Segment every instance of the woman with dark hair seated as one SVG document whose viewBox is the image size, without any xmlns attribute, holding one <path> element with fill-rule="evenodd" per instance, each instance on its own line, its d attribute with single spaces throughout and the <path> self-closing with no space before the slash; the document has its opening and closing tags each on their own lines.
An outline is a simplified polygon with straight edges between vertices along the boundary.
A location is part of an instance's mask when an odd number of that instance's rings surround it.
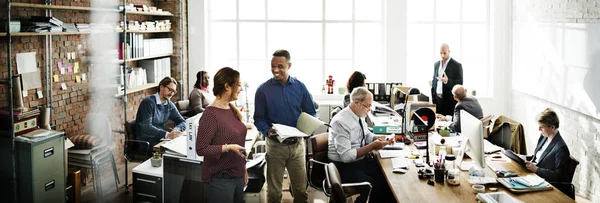
<svg viewBox="0 0 600 203">
<path fill-rule="evenodd" d="M 550 182 L 562 182 L 569 181 L 571 174 L 565 174 L 565 172 L 569 166 L 568 165 L 570 158 L 570 152 L 565 142 L 559 132 L 559 120 L 557 114 L 552 109 L 548 108 L 538 115 L 537 119 L 541 133 L 534 155 L 530 161 L 526 161 L 526 168 L 541 177 Z"/>
<path fill-rule="evenodd" d="M 366 76 L 362 73 L 358 71 L 355 71 L 350 77 L 348 81 L 347 82 L 346 86 L 348 94 L 347 93 L 344 97 L 344 108 L 348 106 L 351 102 L 350 101 L 350 93 L 357 87 L 365 87 L 366 85 Z"/>
<path fill-rule="evenodd" d="M 213 100 L 208 89 L 209 83 L 209 76 L 206 71 L 199 71 L 196 75 L 197 79 L 194 85 L 194 89 L 190 92 L 189 99 L 190 102 L 188 107 L 188 111 L 189 111 L 188 115 L 191 116 L 204 112 L 205 109 Z"/>
</svg>

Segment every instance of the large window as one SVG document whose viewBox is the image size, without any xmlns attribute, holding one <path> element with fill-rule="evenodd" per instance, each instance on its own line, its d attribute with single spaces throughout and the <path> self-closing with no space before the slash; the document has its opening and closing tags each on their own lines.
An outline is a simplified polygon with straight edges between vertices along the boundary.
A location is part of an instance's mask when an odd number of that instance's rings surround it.
<svg viewBox="0 0 600 203">
<path fill-rule="evenodd" d="M 344 87 L 347 79 L 354 70 L 360 71 L 366 74 L 369 81 L 384 81 L 386 72 L 383 62 L 383 16 L 384 6 L 382 0 L 209 0 L 207 7 L 207 69 L 212 76 L 220 68 L 228 66 L 241 71 L 242 80 L 247 81 L 249 86 L 248 97 L 252 103 L 256 87 L 273 76 L 270 71 L 270 62 L 273 52 L 278 49 L 287 49 L 291 54 L 292 59 L 291 76 L 296 77 L 304 83 L 312 94 L 320 94 L 327 76 L 332 75 L 336 81 L 336 87 Z"/>
<path fill-rule="evenodd" d="M 408 30 L 407 34 L 408 58 L 408 84 L 418 87 L 428 94 L 431 88 L 430 84 L 432 80 L 434 69 L 433 63 L 440 60 L 440 44 L 448 43 L 451 52 L 449 56 L 463 64 L 464 86 L 469 90 L 477 90 L 477 96 L 492 97 L 493 71 L 493 62 L 491 57 L 493 49 L 491 41 L 493 39 L 491 27 L 490 0 L 407 0 L 407 10 Z"/>
</svg>

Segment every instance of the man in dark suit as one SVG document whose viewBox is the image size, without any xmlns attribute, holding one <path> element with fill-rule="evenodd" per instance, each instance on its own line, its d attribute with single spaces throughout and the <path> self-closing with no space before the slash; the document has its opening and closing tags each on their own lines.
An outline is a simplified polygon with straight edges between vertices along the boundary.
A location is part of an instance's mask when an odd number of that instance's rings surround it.
<svg viewBox="0 0 600 203">
<path fill-rule="evenodd" d="M 461 132 L 460 123 L 460 110 L 464 110 L 475 117 L 479 119 L 483 119 L 483 113 L 482 108 L 478 101 L 475 97 L 468 97 L 466 91 L 462 85 L 455 85 L 452 89 L 452 93 L 455 100 L 458 102 L 455 107 L 454 112 L 454 116 L 451 123 L 448 127 L 453 130 L 457 132 Z M 445 116 L 438 116 L 441 120 L 445 120 Z M 442 114 L 437 114 L 440 115 Z"/>
<path fill-rule="evenodd" d="M 450 52 L 448 44 L 442 44 L 440 50 L 441 60 L 434 63 L 434 72 L 432 82 L 432 90 L 431 88 L 432 102 L 436 105 L 436 109 L 437 113 L 444 115 L 452 115 L 454 111 L 454 108 L 457 102 L 453 98 L 451 91 L 454 86 L 458 84 L 463 84 L 463 73 L 462 64 L 458 62 L 450 57 Z"/>
</svg>

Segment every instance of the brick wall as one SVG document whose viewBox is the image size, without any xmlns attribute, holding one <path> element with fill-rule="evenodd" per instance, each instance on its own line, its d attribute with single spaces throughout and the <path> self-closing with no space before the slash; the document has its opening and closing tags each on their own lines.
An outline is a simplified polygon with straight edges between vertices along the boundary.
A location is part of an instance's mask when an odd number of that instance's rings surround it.
<svg viewBox="0 0 600 203">
<path fill-rule="evenodd" d="M 528 144 L 528 151 L 533 152 L 539 134 L 537 123 L 535 120 L 536 115 L 544 109 L 549 107 L 557 111 L 561 122 L 560 128 L 560 132 L 567 144 L 573 157 L 580 161 L 580 165 L 577 168 L 573 181 L 577 194 L 589 199 L 593 202 L 600 202 L 600 157 L 600 120 L 589 116 L 580 112 L 556 104 L 547 100 L 538 98 L 528 94 L 516 91 L 512 91 L 512 98 L 510 108 L 511 116 L 520 122 L 522 122 L 525 127 Z M 600 0 L 513 0 L 513 22 L 564 23 L 600 23 Z"/>
<path fill-rule="evenodd" d="M 89 82 L 89 78 L 93 77 L 90 64 L 86 61 L 86 57 L 78 47 L 86 47 L 90 35 L 64 35 L 62 36 L 53 36 L 52 43 L 53 52 L 51 56 L 53 61 L 52 67 L 53 75 L 59 75 L 59 82 L 52 81 L 52 102 L 53 109 L 52 124 L 56 124 L 56 129 L 65 132 L 68 137 L 84 133 L 85 117 L 92 102 Z M 157 17 L 129 15 L 127 20 L 171 19 L 173 33 L 145 34 L 144 38 L 172 37 L 174 42 L 174 55 L 171 59 L 171 75 L 181 82 L 181 71 L 186 75 L 182 76 L 187 78 L 187 40 L 182 40 L 179 33 L 183 33 L 183 39 L 187 38 L 186 28 L 179 30 L 179 18 L 185 18 L 186 8 L 184 0 L 183 13 L 179 13 L 179 0 L 168 0 L 158 2 L 157 7 L 169 11 L 175 15 L 174 17 Z M 38 107 L 46 104 L 48 98 L 46 94 L 45 47 L 45 36 L 31 36 L 29 37 L 12 37 L 12 56 L 13 74 L 16 74 L 16 67 L 15 54 L 26 52 L 37 52 L 37 66 L 41 69 L 42 87 L 38 89 L 44 93 L 44 98 L 38 99 L 34 90 L 28 90 L 28 96 L 23 99 L 26 107 Z M 90 11 L 53 10 L 53 16 L 66 23 L 90 23 Z M 135 119 L 138 106 L 142 99 L 156 92 L 156 88 L 149 89 L 127 95 L 127 120 Z M 113 103 L 114 109 L 110 118 L 113 130 L 123 130 L 123 104 L 119 97 L 114 99 L 105 100 Z M 123 134 L 114 133 L 112 147 L 118 170 L 123 171 L 124 164 L 123 151 Z M 6 56 L 7 45 L 5 37 L 0 37 L 0 69 L 1 79 L 8 79 L 7 54 Z M 13 8 L 11 12 L 13 20 L 24 19 L 34 15 L 43 16 L 45 11 L 41 9 Z M 62 75 L 57 65 L 59 61 L 65 64 L 79 62 L 80 73 L 68 72 Z M 53 5 L 90 6 L 90 0 L 53 0 Z M 8 106 L 8 88 L 3 86 L 0 89 L 0 107 Z M 127 3 L 154 5 L 154 0 L 132 0 Z M 80 75 L 86 72 L 88 80 L 76 83 L 76 75 Z M 178 91 L 184 92 L 184 98 L 187 98 L 187 91 L 187 84 L 183 84 L 178 87 Z M 67 52 L 77 52 L 76 60 L 67 60 Z M 26 3 L 39 3 L 39 0 L 13 0 L 13 2 Z M 0 10 L 0 19 L 5 20 L 6 10 L 3 6 Z M 66 91 L 60 88 L 60 83 L 65 83 L 68 87 Z M 179 100 L 181 94 L 176 94 L 172 100 Z M 136 62 L 129 62 L 128 67 L 136 66 Z M 179 64 L 183 64 L 183 72 L 179 68 Z M 124 175 L 120 172 L 119 174 L 123 179 Z M 48 78 L 52 80 L 52 74 Z"/>
</svg>

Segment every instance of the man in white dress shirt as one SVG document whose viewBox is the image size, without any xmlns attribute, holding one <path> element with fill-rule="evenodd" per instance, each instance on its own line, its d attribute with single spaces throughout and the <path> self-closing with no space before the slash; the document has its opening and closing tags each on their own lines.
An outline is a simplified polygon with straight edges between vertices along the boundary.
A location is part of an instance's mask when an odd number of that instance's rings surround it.
<svg viewBox="0 0 600 203">
<path fill-rule="evenodd" d="M 367 125 L 364 119 L 368 113 L 373 102 L 373 95 L 364 87 L 356 87 L 350 95 L 351 103 L 334 117 L 331 122 L 331 128 L 329 133 L 328 148 L 328 157 L 336 166 L 340 174 L 342 183 L 370 182 L 373 187 L 370 196 L 371 202 L 394 202 L 394 198 L 385 178 L 376 159 L 372 157 L 371 151 L 381 149 L 386 145 L 393 144 L 393 139 L 385 142 L 385 135 L 379 136 L 374 134 L 367 129 Z M 366 202 L 368 198 L 369 188 L 357 188 L 361 195 L 356 200 L 356 202 Z"/>
</svg>

